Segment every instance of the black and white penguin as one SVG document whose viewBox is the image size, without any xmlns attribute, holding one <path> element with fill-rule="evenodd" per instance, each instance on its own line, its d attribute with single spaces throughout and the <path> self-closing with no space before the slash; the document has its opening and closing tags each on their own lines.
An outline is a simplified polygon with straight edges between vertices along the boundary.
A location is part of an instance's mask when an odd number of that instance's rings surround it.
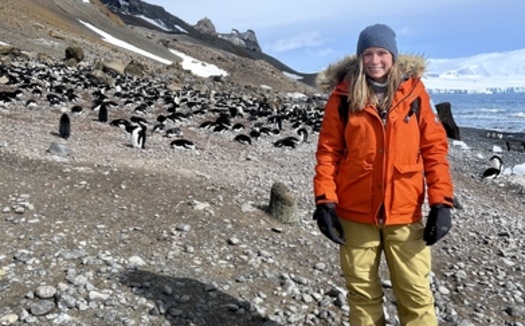
<svg viewBox="0 0 525 326">
<path fill-rule="evenodd" d="M 127 126 L 131 126 L 131 122 L 126 119 L 122 118 L 119 118 L 112 120 L 110 123 L 111 126 L 118 127 L 125 130 L 129 127 Z M 131 128 L 130 130 L 127 132 L 131 132 Z"/>
<path fill-rule="evenodd" d="M 228 126 L 224 125 L 226 124 L 218 123 L 220 124 L 217 124 L 213 127 L 212 131 L 218 133 L 223 133 L 229 130 Z"/>
<path fill-rule="evenodd" d="M 144 118 L 137 116 L 131 116 L 130 119 L 130 121 L 136 124 L 138 124 L 142 126 L 147 128 L 149 124 L 149 122 Z"/>
<path fill-rule="evenodd" d="M 146 138 L 146 127 L 141 125 L 133 125 L 131 128 L 131 139 L 132 145 L 134 148 L 143 149 L 145 148 Z"/>
<path fill-rule="evenodd" d="M 232 126 L 232 130 L 237 132 L 241 131 L 245 129 L 245 126 L 241 123 L 237 123 Z"/>
<path fill-rule="evenodd" d="M 198 128 L 203 129 L 212 129 L 214 126 L 214 122 L 212 121 L 205 121 L 201 123 Z"/>
<path fill-rule="evenodd" d="M 71 113 L 77 115 L 78 115 L 82 114 L 83 110 L 82 106 L 78 105 L 76 105 L 71 108 Z"/>
<path fill-rule="evenodd" d="M 253 139 L 257 140 L 261 137 L 261 133 L 256 129 L 252 129 L 249 134 L 249 136 Z"/>
<path fill-rule="evenodd" d="M 297 134 L 301 137 L 301 141 L 303 142 L 307 142 L 308 138 L 308 132 L 306 128 L 302 127 L 297 130 Z"/>
<path fill-rule="evenodd" d="M 32 99 L 28 99 L 26 102 L 26 107 L 31 108 L 37 107 L 37 103 L 36 100 Z"/>
<path fill-rule="evenodd" d="M 251 139 L 248 135 L 244 134 L 239 134 L 235 136 L 233 140 L 238 142 L 242 144 L 252 145 L 251 144 Z"/>
<path fill-rule="evenodd" d="M 159 133 L 164 131 L 166 126 L 165 124 L 161 123 L 157 123 L 153 126 L 152 131 L 155 132 Z"/>
<path fill-rule="evenodd" d="M 106 105 L 104 104 L 102 104 L 99 109 L 98 112 L 98 121 L 101 122 L 106 123 L 108 120 L 108 109 Z"/>
<path fill-rule="evenodd" d="M 174 148 L 181 148 L 194 150 L 195 148 L 195 144 L 192 142 L 186 139 L 176 139 L 170 143 L 170 146 Z"/>
<path fill-rule="evenodd" d="M 170 138 L 173 137 L 181 137 L 183 136 L 183 132 L 181 128 L 179 127 L 171 127 L 173 128 L 166 129 L 165 132 L 165 136 Z"/>
<path fill-rule="evenodd" d="M 63 113 L 60 118 L 59 125 L 59 136 L 62 138 L 67 139 L 70 137 L 71 131 L 71 124 L 70 119 L 67 113 Z"/>
<path fill-rule="evenodd" d="M 484 171 L 482 175 L 483 180 L 484 179 L 493 179 L 499 176 L 503 172 L 504 166 L 503 162 L 500 156 L 496 155 L 493 155 L 490 159 L 490 164 L 491 166 Z"/>
<path fill-rule="evenodd" d="M 295 148 L 296 146 L 300 141 L 297 137 L 289 136 L 284 138 L 283 138 L 275 142 L 274 145 L 276 147 L 286 147 Z"/>
<path fill-rule="evenodd" d="M 271 135 L 272 133 L 272 129 L 271 129 L 267 127 L 262 127 L 259 129 L 259 133 L 262 135 Z"/>
<path fill-rule="evenodd" d="M 143 103 L 139 105 L 134 109 L 134 112 L 138 114 L 145 115 L 148 111 L 149 108 L 147 104 Z"/>
</svg>

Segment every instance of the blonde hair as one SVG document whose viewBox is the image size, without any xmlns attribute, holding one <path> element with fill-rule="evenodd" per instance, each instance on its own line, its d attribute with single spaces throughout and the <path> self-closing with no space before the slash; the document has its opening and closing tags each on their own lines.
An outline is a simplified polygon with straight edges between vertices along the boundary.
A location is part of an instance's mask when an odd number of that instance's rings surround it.
<svg viewBox="0 0 525 326">
<path fill-rule="evenodd" d="M 398 64 L 396 60 L 393 61 L 393 65 L 387 77 L 387 89 L 384 98 L 380 101 L 379 101 L 367 79 L 363 64 L 362 55 L 359 55 L 357 59 L 358 63 L 358 69 L 352 70 L 347 74 L 346 78 L 349 84 L 348 96 L 349 112 L 357 112 L 363 110 L 368 103 L 380 109 L 384 109 L 389 110 L 392 103 L 393 97 L 398 87 L 402 80 L 402 75 Z"/>
</svg>

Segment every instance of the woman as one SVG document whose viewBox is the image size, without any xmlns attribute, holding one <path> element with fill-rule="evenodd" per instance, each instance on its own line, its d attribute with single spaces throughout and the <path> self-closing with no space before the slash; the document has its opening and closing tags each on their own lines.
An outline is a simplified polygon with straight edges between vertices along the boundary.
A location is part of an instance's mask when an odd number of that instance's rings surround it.
<svg viewBox="0 0 525 326">
<path fill-rule="evenodd" d="M 421 80 L 425 67 L 425 60 L 417 56 L 398 55 L 395 32 L 385 24 L 367 26 L 359 35 L 356 54 L 329 67 L 318 77 L 318 85 L 332 91 L 326 105 L 316 153 L 317 164 L 315 169 L 314 186 L 317 207 L 314 216 L 322 233 L 340 245 L 340 260 L 347 286 L 351 325 L 385 325 L 382 303 L 383 295 L 378 271 L 381 254 L 385 254 L 397 303 L 399 318 L 402 325 L 427 326 L 437 325 L 433 298 L 428 277 L 431 270 L 431 256 L 429 247 L 445 235 L 451 228 L 450 209 L 453 205 L 453 188 L 447 159 L 448 143 L 444 128 L 431 108 L 430 99 Z M 425 189 L 431 209 L 425 226 L 423 222 L 422 206 L 425 198 Z"/>
</svg>

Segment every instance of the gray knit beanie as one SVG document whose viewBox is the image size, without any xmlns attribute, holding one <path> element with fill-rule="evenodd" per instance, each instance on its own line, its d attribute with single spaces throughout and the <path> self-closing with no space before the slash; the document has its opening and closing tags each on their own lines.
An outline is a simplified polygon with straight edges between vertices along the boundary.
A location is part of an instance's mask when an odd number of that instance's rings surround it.
<svg viewBox="0 0 525 326">
<path fill-rule="evenodd" d="M 394 31 L 388 26 L 384 24 L 375 24 L 367 27 L 360 32 L 357 47 L 357 55 L 362 54 L 367 48 L 372 47 L 379 47 L 387 49 L 393 56 L 396 60 L 398 53 L 396 41 L 396 35 Z"/>
</svg>

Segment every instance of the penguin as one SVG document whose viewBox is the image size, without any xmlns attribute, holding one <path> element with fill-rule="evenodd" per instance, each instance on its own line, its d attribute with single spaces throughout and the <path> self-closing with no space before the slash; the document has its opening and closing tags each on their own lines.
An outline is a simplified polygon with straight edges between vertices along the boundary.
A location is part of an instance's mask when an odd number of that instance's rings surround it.
<svg viewBox="0 0 525 326">
<path fill-rule="evenodd" d="M 71 130 L 71 126 L 70 119 L 67 113 L 63 113 L 60 118 L 59 125 L 59 136 L 67 140 L 70 136 Z"/>
<path fill-rule="evenodd" d="M 242 144 L 252 145 L 251 144 L 251 139 L 248 135 L 244 134 L 238 134 L 238 135 L 234 137 L 234 141 L 236 141 Z"/>
<path fill-rule="evenodd" d="M 99 109 L 98 112 L 98 118 L 99 122 L 106 123 L 108 120 L 108 110 L 106 105 L 104 104 L 102 104 Z"/>
<path fill-rule="evenodd" d="M 253 139 L 257 140 L 261 137 L 261 133 L 256 129 L 252 129 L 249 134 L 249 136 Z"/>
<path fill-rule="evenodd" d="M 165 129 L 165 124 L 161 123 L 157 123 L 153 126 L 152 131 L 155 132 L 163 132 Z"/>
<path fill-rule="evenodd" d="M 134 109 L 134 112 L 138 114 L 145 115 L 147 112 L 149 108 L 148 108 L 147 104 L 143 103 L 139 105 Z"/>
<path fill-rule="evenodd" d="M 195 144 L 192 142 L 186 139 L 176 139 L 170 143 L 170 146 L 174 148 L 181 148 L 194 150 L 195 148 Z"/>
<path fill-rule="evenodd" d="M 165 131 L 165 136 L 168 137 L 179 137 L 183 136 L 183 132 L 181 128 L 179 127 L 173 127 L 166 130 Z"/>
<path fill-rule="evenodd" d="M 37 107 L 37 103 L 36 100 L 32 99 L 28 99 L 25 104 L 27 106 L 25 107 L 32 108 Z"/>
<path fill-rule="evenodd" d="M 127 129 L 128 126 L 131 126 L 131 122 L 123 118 L 118 118 L 113 120 L 110 123 L 111 126 L 118 127 L 122 129 Z M 131 132 L 131 130 L 127 131 L 130 132 Z"/>
<path fill-rule="evenodd" d="M 214 126 L 214 122 L 210 121 L 205 121 L 201 123 L 198 128 L 203 129 L 212 129 Z"/>
<path fill-rule="evenodd" d="M 74 115 L 78 115 L 82 114 L 83 110 L 82 106 L 78 105 L 76 105 L 71 108 L 71 113 L 76 114 Z"/>
<path fill-rule="evenodd" d="M 274 143 L 275 148 L 276 147 L 286 147 L 295 148 L 298 143 L 299 143 L 299 139 L 295 137 L 291 136 L 280 139 Z"/>
<path fill-rule="evenodd" d="M 147 120 L 144 118 L 137 116 L 131 116 L 130 119 L 130 121 L 136 124 L 138 124 L 144 127 L 148 127 L 149 124 Z"/>
<path fill-rule="evenodd" d="M 216 124 L 212 130 L 214 132 L 219 133 L 223 133 L 229 130 L 228 126 L 225 125 L 221 123 L 217 124 Z"/>
<path fill-rule="evenodd" d="M 262 127 L 259 129 L 259 133 L 262 135 L 268 135 L 272 134 L 272 129 L 271 129 L 267 127 Z"/>
<path fill-rule="evenodd" d="M 504 166 L 503 162 L 500 156 L 496 155 L 494 155 L 489 159 L 491 167 L 487 168 L 482 174 L 482 178 L 488 180 L 497 178 L 502 173 Z"/>
<path fill-rule="evenodd" d="M 306 128 L 302 127 L 297 130 L 297 134 L 301 137 L 301 141 L 306 143 L 308 139 L 308 132 Z"/>
<path fill-rule="evenodd" d="M 241 123 L 237 123 L 232 126 L 232 130 L 237 132 L 241 131 L 245 129 L 245 126 Z"/>
<path fill-rule="evenodd" d="M 146 127 L 141 125 L 133 125 L 131 128 L 131 137 L 132 145 L 134 148 L 143 149 L 145 148 L 146 138 Z"/>
</svg>

